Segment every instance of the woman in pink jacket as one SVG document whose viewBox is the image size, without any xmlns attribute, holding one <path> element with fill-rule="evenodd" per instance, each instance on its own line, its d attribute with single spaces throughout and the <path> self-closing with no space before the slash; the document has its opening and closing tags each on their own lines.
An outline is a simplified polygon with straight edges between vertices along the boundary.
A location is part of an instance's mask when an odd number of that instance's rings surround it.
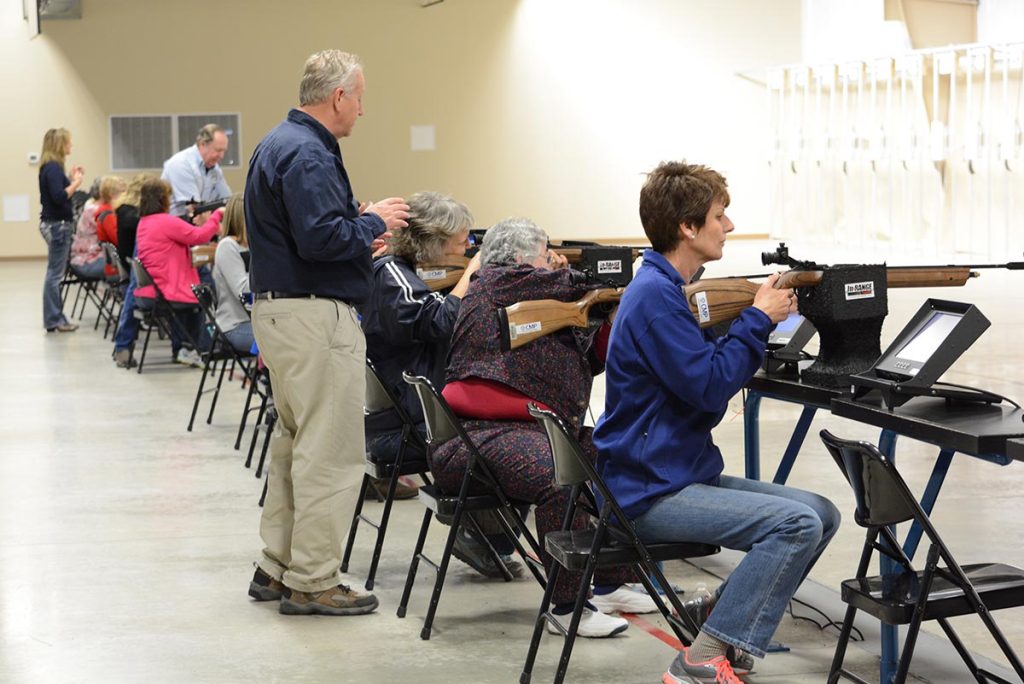
<svg viewBox="0 0 1024 684">
<path fill-rule="evenodd" d="M 139 207 L 140 217 L 136 241 L 137 257 L 148 272 L 163 296 L 175 311 L 175 317 L 184 331 L 173 325 L 171 338 L 173 358 L 180 363 L 201 367 L 203 362 L 198 352 L 207 350 L 210 341 L 198 302 L 190 287 L 200 282 L 199 276 L 192 264 L 190 246 L 208 243 L 218 231 L 223 211 L 219 209 L 210 214 L 198 227 L 168 213 L 171 197 L 171 186 L 165 181 L 153 178 L 141 185 Z M 145 310 L 156 296 L 155 288 L 151 285 L 135 289 L 136 305 Z M 200 349 L 191 349 L 191 340 L 195 340 Z M 201 216 L 195 220 L 205 219 Z"/>
</svg>

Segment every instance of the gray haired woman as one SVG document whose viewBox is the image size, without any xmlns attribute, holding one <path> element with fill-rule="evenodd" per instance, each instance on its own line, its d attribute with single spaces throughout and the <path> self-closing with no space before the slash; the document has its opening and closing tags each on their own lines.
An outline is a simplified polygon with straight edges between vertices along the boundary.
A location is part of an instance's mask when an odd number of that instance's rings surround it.
<svg viewBox="0 0 1024 684">
<path fill-rule="evenodd" d="M 401 378 L 402 371 L 411 370 L 442 384 L 451 335 L 462 300 L 469 286 L 470 279 L 479 267 L 479 259 L 474 257 L 460 279 L 447 295 L 432 291 L 418 273 L 420 266 L 464 258 L 473 219 L 468 207 L 450 197 L 436 192 L 421 192 L 409 197 L 410 215 L 408 228 L 396 232 L 388 247 L 388 255 L 374 261 L 373 269 L 375 284 L 370 297 L 360 308 L 368 355 L 385 385 L 402 398 L 403 407 L 422 427 L 423 419 L 418 400 Z M 394 410 L 368 416 L 366 422 L 367 448 L 380 460 L 395 461 L 402 426 Z M 405 496 L 414 496 L 416 491 L 405 488 Z"/>
</svg>

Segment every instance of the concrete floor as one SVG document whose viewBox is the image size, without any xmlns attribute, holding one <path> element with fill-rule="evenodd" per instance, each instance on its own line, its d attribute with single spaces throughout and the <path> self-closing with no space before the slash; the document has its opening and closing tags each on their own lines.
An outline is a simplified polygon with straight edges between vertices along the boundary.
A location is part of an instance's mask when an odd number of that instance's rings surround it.
<svg viewBox="0 0 1024 684">
<path fill-rule="evenodd" d="M 184 431 L 200 372 L 175 365 L 153 366 L 141 375 L 114 369 L 108 343 L 88 325 L 73 335 L 45 334 L 39 324 L 43 262 L 0 262 L 0 287 L 6 326 L 0 349 L 0 568 L 0 682 L 163 682 L 320 681 L 517 682 L 541 592 L 530 580 L 496 584 L 453 562 L 431 641 L 417 637 L 426 607 L 428 573 L 422 573 L 406 619 L 394 617 L 422 508 L 416 501 L 398 503 L 376 583 L 382 608 L 372 616 L 348 618 L 285 618 L 273 605 L 251 603 L 245 592 L 259 544 L 257 499 L 262 486 L 231 447 L 245 394 L 234 385 L 223 394 L 212 425 L 200 423 L 192 434 Z M 936 510 L 935 522 L 962 561 L 998 560 L 1024 566 L 1024 463 L 1005 468 L 958 456 Z M 989 273 L 963 290 L 894 292 L 883 343 L 894 335 L 927 295 L 975 302 L 994 324 L 947 378 L 1022 398 L 1017 342 L 1024 334 L 1020 275 Z M 834 590 L 855 568 L 863 533 L 852 521 L 852 497 L 819 444 L 810 438 L 789 482 L 827 494 L 847 516 L 846 524 L 799 594 L 838 621 L 843 612 Z M 674 654 L 657 619 L 638 618 L 630 630 L 615 639 L 577 642 L 567 679 L 574 682 L 657 682 Z M 823 682 L 834 649 L 836 633 L 787 616 L 775 637 L 793 649 L 761 660 L 750 682 Z M 770 475 L 797 418 L 799 407 L 765 401 L 761 410 L 764 472 Z M 919 646 L 913 673 L 923 682 L 964 682 L 967 673 L 949 659 L 944 640 L 927 638 Z M 727 572 L 734 559 L 725 553 L 698 567 L 674 562 L 666 568 L 669 578 L 688 590 Z M 936 450 L 904 439 L 898 449 L 900 467 L 916 492 L 924 485 Z M 742 473 L 741 402 L 715 433 L 731 473 Z M 869 636 L 849 653 L 848 662 L 861 675 L 877 681 L 877 641 Z M 1002 662 L 996 649 L 975 620 L 958 619 L 972 651 Z M 814 430 L 826 427 L 843 436 L 877 439 L 877 430 L 827 416 L 815 419 Z M 1017 609 L 996 616 L 1010 640 L 1024 650 L 1024 611 Z M 535 671 L 535 682 L 550 679 L 557 657 L 557 639 L 546 636 Z M 353 582 L 358 584 L 369 563 L 371 535 L 362 533 L 353 559 Z M 730 248 L 734 273 L 749 272 L 754 246 Z M 164 342 L 155 346 L 153 361 L 170 358 Z M 593 406 L 600 411 L 603 387 L 597 383 Z M 728 262 L 708 276 L 730 272 Z M 798 606 L 795 614 L 821 618 Z"/>
</svg>

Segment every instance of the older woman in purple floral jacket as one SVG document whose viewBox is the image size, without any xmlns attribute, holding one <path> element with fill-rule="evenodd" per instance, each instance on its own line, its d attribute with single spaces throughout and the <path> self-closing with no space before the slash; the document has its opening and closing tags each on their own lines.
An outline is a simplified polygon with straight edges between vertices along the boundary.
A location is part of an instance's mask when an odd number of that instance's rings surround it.
<svg viewBox="0 0 1024 684">
<path fill-rule="evenodd" d="M 582 427 L 594 375 L 602 372 L 608 325 L 589 337 L 565 330 L 538 339 L 525 346 L 504 353 L 500 348 L 497 310 L 520 301 L 542 299 L 573 301 L 583 296 L 590 287 L 577 283 L 564 258 L 548 251 L 546 234 L 528 219 L 507 219 L 487 230 L 481 250 L 481 268 L 463 300 L 454 332 L 444 395 L 455 412 L 463 418 L 466 429 L 510 499 L 534 503 L 537 531 L 543 549 L 543 535 L 559 529 L 568 504 L 569 490 L 554 483 L 550 448 L 545 432 L 526 412 L 529 401 L 556 411 L 572 428 L 590 459 L 596 458 L 589 428 Z M 635 579 L 629 568 L 609 568 L 596 571 L 594 593 L 579 625 L 579 636 L 607 637 L 627 629 L 627 621 L 608 612 L 642 613 L 657 610 L 652 598 L 623 585 Z M 432 454 L 432 470 L 441 489 L 457 492 L 469 457 L 457 439 L 439 446 Z M 554 613 L 568 622 L 581 577 L 578 573 L 560 572 L 553 595 Z M 573 525 L 584 528 L 588 518 L 582 513 Z M 551 561 L 545 552 L 541 560 L 547 565 Z"/>
</svg>

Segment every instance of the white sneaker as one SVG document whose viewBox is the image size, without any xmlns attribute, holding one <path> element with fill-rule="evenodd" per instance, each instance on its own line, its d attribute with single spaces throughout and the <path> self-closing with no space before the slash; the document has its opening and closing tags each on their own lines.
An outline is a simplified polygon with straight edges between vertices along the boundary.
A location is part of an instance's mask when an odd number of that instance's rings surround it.
<svg viewBox="0 0 1024 684">
<path fill-rule="evenodd" d="M 204 368 L 204 362 L 199 353 L 193 350 L 182 347 L 178 351 L 175 361 L 180 364 L 186 365 L 198 368 Z"/>
<path fill-rule="evenodd" d="M 602 595 L 594 594 L 589 602 L 603 613 L 625 613 L 638 614 L 653 613 L 658 611 L 657 605 L 648 593 L 631 589 L 624 584 L 611 593 Z"/>
<path fill-rule="evenodd" d="M 626 620 L 619 617 L 615 617 L 584 607 L 577 632 L 579 637 L 598 638 L 611 637 L 626 630 L 629 626 Z M 572 615 L 571 613 L 564 615 L 556 615 L 555 618 L 568 630 Z M 553 634 L 560 633 L 554 625 L 546 621 L 548 631 Z"/>
</svg>

